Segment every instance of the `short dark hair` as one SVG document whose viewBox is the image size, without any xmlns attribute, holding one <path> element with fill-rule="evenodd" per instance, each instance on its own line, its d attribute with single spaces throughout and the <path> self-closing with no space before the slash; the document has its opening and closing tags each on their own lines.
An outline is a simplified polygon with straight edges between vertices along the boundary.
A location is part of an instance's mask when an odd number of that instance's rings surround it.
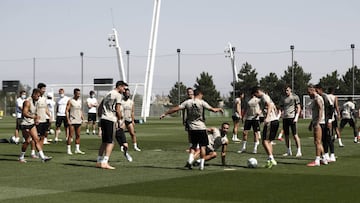
<svg viewBox="0 0 360 203">
<path fill-rule="evenodd" d="M 78 88 L 74 88 L 73 92 L 75 95 L 76 92 L 80 92 L 80 89 Z"/>
<path fill-rule="evenodd" d="M 228 122 L 224 122 L 221 124 L 221 128 L 222 127 L 225 125 L 231 126 L 230 125 Z"/>
<path fill-rule="evenodd" d="M 47 86 L 46 85 L 46 84 L 41 82 L 39 84 L 38 82 L 37 88 L 40 89 Z"/>
<path fill-rule="evenodd" d="M 32 92 L 32 95 L 39 94 L 37 93 L 41 94 L 41 92 L 39 88 L 34 88 Z"/>
<path fill-rule="evenodd" d="M 196 96 L 200 94 L 203 94 L 202 90 L 199 88 L 198 88 L 194 90 L 194 95 Z"/>
<path fill-rule="evenodd" d="M 95 94 L 95 93 L 92 89 L 89 93 L 90 95 Z"/>
<path fill-rule="evenodd" d="M 254 86 L 251 90 L 251 94 L 253 95 L 261 89 L 259 86 Z"/>
<path fill-rule="evenodd" d="M 117 81 L 115 87 L 123 86 L 127 86 L 129 85 L 125 82 L 121 80 L 119 81 Z"/>
<path fill-rule="evenodd" d="M 323 89 L 321 84 L 319 83 L 315 85 L 315 88 L 318 89 Z"/>
</svg>

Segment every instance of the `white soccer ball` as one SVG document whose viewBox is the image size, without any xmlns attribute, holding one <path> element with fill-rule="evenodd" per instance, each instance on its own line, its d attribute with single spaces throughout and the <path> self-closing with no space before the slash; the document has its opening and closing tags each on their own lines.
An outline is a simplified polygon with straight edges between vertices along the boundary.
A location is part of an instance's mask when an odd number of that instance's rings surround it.
<svg viewBox="0 0 360 203">
<path fill-rule="evenodd" d="M 54 133 L 55 135 L 55 131 L 52 129 L 50 129 L 49 132 L 49 134 L 53 135 Z"/>
<path fill-rule="evenodd" d="M 19 137 L 11 136 L 9 140 L 10 142 L 11 143 L 18 144 L 20 139 Z"/>
<path fill-rule="evenodd" d="M 254 158 L 250 158 L 247 160 L 247 164 L 248 168 L 256 168 L 258 164 L 258 161 Z"/>
</svg>

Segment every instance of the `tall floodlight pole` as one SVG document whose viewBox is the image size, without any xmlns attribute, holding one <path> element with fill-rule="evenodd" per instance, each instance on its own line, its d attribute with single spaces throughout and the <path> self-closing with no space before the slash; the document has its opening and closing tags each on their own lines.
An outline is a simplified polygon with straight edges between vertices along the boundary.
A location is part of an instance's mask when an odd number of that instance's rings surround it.
<svg viewBox="0 0 360 203">
<path fill-rule="evenodd" d="M 82 100 L 81 104 L 82 112 L 84 112 L 83 106 L 85 105 L 83 105 L 84 99 L 83 97 L 84 93 L 83 88 L 84 80 L 83 82 L 84 77 L 83 77 L 84 75 L 83 70 L 84 62 L 83 64 L 84 53 L 82 52 L 80 52 L 81 62 L 81 102 Z"/>
<path fill-rule="evenodd" d="M 119 69 L 120 80 L 122 80 L 126 82 L 126 79 L 125 74 L 123 61 L 122 57 L 122 53 L 121 49 L 119 45 L 118 37 L 118 33 L 114 27 L 113 30 L 113 34 L 110 34 L 108 39 L 110 43 L 109 47 L 115 47 L 116 52 L 117 56 L 118 67 Z"/>
<path fill-rule="evenodd" d="M 235 61 L 235 47 L 232 47 L 231 43 L 229 41 L 228 46 L 229 47 L 225 49 L 225 57 L 229 57 L 231 62 L 231 66 L 233 75 L 233 101 L 235 101 L 236 84 L 238 81 L 237 73 L 237 69 Z"/>
<path fill-rule="evenodd" d="M 35 82 L 36 68 L 36 60 L 34 56 L 33 61 L 33 88 L 37 88 L 35 86 Z"/>
<path fill-rule="evenodd" d="M 130 51 L 128 50 L 126 50 L 127 60 L 127 80 L 128 84 L 130 81 L 129 76 L 130 78 L 130 68 L 128 67 L 130 67 L 129 63 L 130 65 L 130 60 L 129 55 L 130 57 Z"/>
<path fill-rule="evenodd" d="M 178 61 L 178 103 L 179 105 L 181 101 L 180 98 L 180 93 L 181 95 L 180 88 L 180 55 L 181 49 L 177 49 Z"/>
<path fill-rule="evenodd" d="M 290 45 L 291 53 L 291 68 L 292 72 L 291 81 L 291 86 L 293 92 L 294 90 L 294 56 L 293 58 L 294 54 L 294 45 Z"/>
<path fill-rule="evenodd" d="M 354 101 L 355 89 L 355 75 L 354 70 L 355 72 L 354 68 L 355 70 L 354 61 L 354 52 L 355 44 L 351 44 L 352 54 L 352 91 L 353 99 Z"/>
<path fill-rule="evenodd" d="M 150 38 L 148 54 L 148 58 L 146 72 L 145 78 L 144 93 L 142 108 L 142 112 L 141 114 L 144 119 L 146 123 L 146 119 L 149 115 L 150 107 L 150 102 L 152 91 L 153 76 L 155 60 L 156 53 L 157 37 L 160 12 L 160 10 L 161 0 L 154 0 L 154 4 L 153 15 L 151 31 Z"/>
</svg>

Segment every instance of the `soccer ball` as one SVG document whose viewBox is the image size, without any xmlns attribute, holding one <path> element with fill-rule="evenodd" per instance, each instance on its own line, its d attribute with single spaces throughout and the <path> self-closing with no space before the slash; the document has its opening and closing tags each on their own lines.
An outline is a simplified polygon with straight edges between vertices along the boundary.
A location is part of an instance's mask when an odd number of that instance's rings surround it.
<svg viewBox="0 0 360 203">
<path fill-rule="evenodd" d="M 254 158 L 250 158 L 247 160 L 247 164 L 248 168 L 256 168 L 258 164 L 257 160 Z"/>
<path fill-rule="evenodd" d="M 49 132 L 49 134 L 53 135 L 54 133 L 55 135 L 55 131 L 52 129 L 50 129 Z"/>
<path fill-rule="evenodd" d="M 19 137 L 11 136 L 9 140 L 9 142 L 15 144 L 19 144 L 20 138 Z"/>
</svg>

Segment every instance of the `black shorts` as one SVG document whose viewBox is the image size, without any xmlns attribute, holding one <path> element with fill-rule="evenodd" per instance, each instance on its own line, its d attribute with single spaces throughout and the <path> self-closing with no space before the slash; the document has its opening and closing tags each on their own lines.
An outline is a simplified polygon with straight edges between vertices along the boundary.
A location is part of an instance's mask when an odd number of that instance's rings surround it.
<svg viewBox="0 0 360 203">
<path fill-rule="evenodd" d="M 333 119 L 335 120 L 332 122 L 332 128 L 334 129 L 338 128 L 338 123 L 337 119 Z"/>
<path fill-rule="evenodd" d="M 115 137 L 119 145 L 121 146 L 125 143 L 127 143 L 125 134 L 123 129 L 122 128 L 118 128 L 117 130 L 116 128 L 116 133 Z"/>
<path fill-rule="evenodd" d="M 100 122 L 100 124 L 102 132 L 102 143 L 113 143 L 113 139 L 115 134 L 115 123 L 111 121 L 103 119 L 101 119 Z"/>
<path fill-rule="evenodd" d="M 277 134 L 277 133 L 279 126 L 279 121 L 277 120 L 273 120 L 275 121 L 272 121 L 266 125 L 264 125 L 262 137 L 263 140 L 270 140 L 270 141 L 274 140 Z"/>
<path fill-rule="evenodd" d="M 215 151 L 211 149 L 207 146 L 206 149 L 206 155 L 208 155 L 213 152 Z"/>
<path fill-rule="evenodd" d="M 297 124 L 293 122 L 294 120 L 294 118 L 284 118 L 283 121 L 283 127 L 284 133 L 285 135 L 289 135 L 290 133 L 290 127 L 291 129 L 292 135 L 296 135 L 297 133 Z"/>
<path fill-rule="evenodd" d="M 250 130 L 252 128 L 254 132 L 260 131 L 260 124 L 259 120 L 245 120 L 244 126 L 244 130 Z"/>
<path fill-rule="evenodd" d="M 91 121 L 96 122 L 97 118 L 96 120 L 96 113 L 88 113 L 88 121 Z"/>
<path fill-rule="evenodd" d="M 133 123 L 131 122 L 133 121 L 126 121 L 125 119 L 125 125 L 127 126 Z"/>
<path fill-rule="evenodd" d="M 66 116 L 57 116 L 56 119 L 56 127 L 60 127 L 63 122 L 64 126 L 64 127 L 68 127 L 69 126 L 67 121 Z"/>
<path fill-rule="evenodd" d="M 208 138 L 206 130 L 189 130 L 190 138 L 192 144 L 192 148 L 196 148 L 198 144 L 201 148 L 203 146 L 207 146 L 208 144 Z"/>
<path fill-rule="evenodd" d="M 39 136 L 45 136 L 46 132 L 47 132 L 49 127 L 49 123 L 45 122 L 43 123 L 38 123 L 40 124 L 36 125 L 37 131 Z"/>
<path fill-rule="evenodd" d="M 355 124 L 354 119 L 341 119 L 340 124 L 340 128 L 343 129 L 348 122 L 349 124 L 352 128 L 355 128 Z"/>
<path fill-rule="evenodd" d="M 236 114 L 233 114 L 232 116 L 232 120 L 235 121 L 233 122 L 240 121 L 240 117 Z"/>
<path fill-rule="evenodd" d="M 20 125 L 20 129 L 23 130 L 28 130 L 33 128 L 34 126 L 35 128 L 35 124 L 31 124 L 33 125 Z"/>
</svg>

